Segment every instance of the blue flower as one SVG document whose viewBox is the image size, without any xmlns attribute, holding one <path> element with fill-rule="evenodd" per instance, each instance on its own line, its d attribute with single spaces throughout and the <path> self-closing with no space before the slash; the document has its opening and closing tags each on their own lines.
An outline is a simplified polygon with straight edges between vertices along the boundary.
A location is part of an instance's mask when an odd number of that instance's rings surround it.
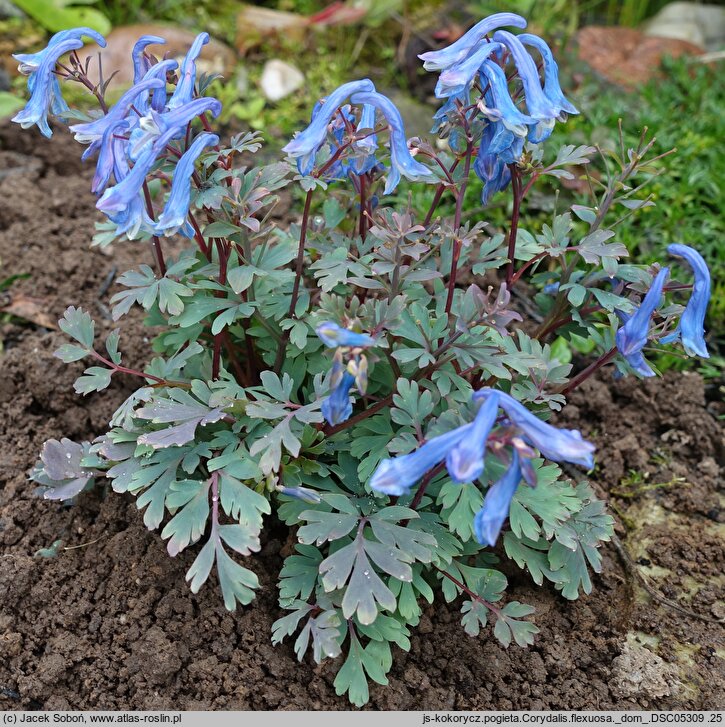
<svg viewBox="0 0 725 727">
<path fill-rule="evenodd" d="M 353 146 L 358 153 L 350 162 L 350 171 L 357 175 L 361 175 L 366 173 L 373 169 L 378 163 L 375 154 L 378 147 L 377 138 L 377 134 L 370 134 L 356 141 Z M 370 104 L 365 104 L 362 109 L 357 127 L 356 132 L 360 133 L 375 130 L 376 112 L 376 107 Z"/>
<path fill-rule="evenodd" d="M 688 262 L 694 272 L 695 279 L 690 298 L 675 330 L 670 334 L 660 339 L 661 344 L 680 340 L 688 356 L 698 356 L 704 358 L 710 358 L 704 336 L 704 321 L 711 294 L 711 281 L 709 269 L 705 261 L 699 253 L 691 247 L 680 244 L 671 244 L 667 249 L 671 255 L 682 258 Z"/>
<path fill-rule="evenodd" d="M 533 34 L 522 34 L 518 36 L 518 40 L 525 45 L 531 46 L 537 49 L 541 55 L 544 65 L 544 93 L 552 104 L 558 111 L 557 118 L 561 118 L 562 112 L 570 114 L 579 114 L 578 110 L 565 97 L 561 89 L 558 76 L 558 66 L 549 47 L 544 40 Z"/>
<path fill-rule="evenodd" d="M 486 494 L 482 507 L 474 518 L 474 529 L 477 541 L 484 545 L 494 546 L 499 536 L 502 527 L 509 514 L 511 502 L 522 477 L 519 456 L 516 449 L 512 449 L 512 462 L 506 473 L 490 487 Z"/>
<path fill-rule="evenodd" d="M 68 108 L 62 98 L 59 84 L 54 72 L 58 59 L 69 51 L 81 48 L 83 44 L 76 31 L 75 37 L 68 32 L 61 39 L 57 40 L 61 33 L 54 35 L 45 50 L 35 54 L 21 54 L 15 57 L 21 61 L 21 68 L 30 72 L 27 85 L 31 95 L 25 107 L 14 116 L 12 121 L 20 124 L 24 129 L 36 125 L 44 136 L 51 137 L 52 133 L 47 118 L 49 111 L 55 114 L 61 113 Z"/>
<path fill-rule="evenodd" d="M 351 95 L 356 92 L 374 91 L 374 84 L 368 78 L 343 84 L 330 94 L 323 104 L 316 106 L 312 115 L 311 123 L 281 150 L 297 159 L 298 169 L 303 176 L 310 173 L 314 166 L 315 157 L 319 150 L 326 142 L 329 124 L 338 110 Z"/>
<path fill-rule="evenodd" d="M 222 105 L 217 99 L 210 97 L 199 97 L 188 103 L 163 113 L 159 113 L 152 108 L 147 114 L 138 120 L 138 127 L 132 132 L 129 148 L 129 156 L 133 162 L 145 148 L 160 136 L 172 129 L 176 130 L 170 138 L 181 138 L 185 135 L 187 126 L 192 120 L 209 111 L 215 118 L 221 113 Z"/>
<path fill-rule="evenodd" d="M 544 457 L 556 462 L 564 461 L 590 469 L 594 467 L 593 453 L 596 447 L 591 443 L 583 439 L 581 433 L 577 430 L 560 429 L 541 420 L 523 405 L 507 393 L 488 388 L 484 388 L 474 393 L 474 399 L 485 399 L 497 393 L 500 400 L 500 404 L 513 424 L 521 431 L 527 441 L 539 450 Z"/>
<path fill-rule="evenodd" d="M 156 229 L 159 234 L 168 235 L 174 234 L 187 223 L 187 216 L 189 211 L 191 188 L 191 178 L 194 172 L 194 166 L 196 161 L 205 148 L 218 144 L 219 138 L 216 134 L 202 133 L 195 138 L 193 142 L 179 160 L 174 171 L 171 190 L 162 213 L 159 217 Z"/>
<path fill-rule="evenodd" d="M 557 116 L 558 112 L 544 93 L 540 81 L 536 65 L 532 57 L 526 50 L 521 42 L 517 37 L 506 31 L 499 30 L 494 35 L 494 40 L 506 46 L 510 51 L 517 69 L 518 75 L 524 87 L 526 105 L 530 116 L 539 121 L 550 121 Z"/>
<path fill-rule="evenodd" d="M 504 189 L 509 185 L 511 178 L 511 173 L 507 164 L 496 154 L 489 152 L 496 130 L 496 125 L 488 124 L 483 132 L 478 154 L 474 163 L 474 170 L 477 175 L 484 183 L 481 199 L 483 205 L 487 205 L 494 194 Z"/>
<path fill-rule="evenodd" d="M 166 145 L 178 131 L 173 127 L 163 134 L 139 156 L 132 169 L 128 173 L 120 172 L 125 175 L 119 180 L 116 176 L 116 185 L 107 189 L 96 204 L 97 208 L 105 213 L 120 213 L 125 211 L 139 196 L 146 178 L 158 157 L 165 149 Z"/>
<path fill-rule="evenodd" d="M 102 48 L 106 46 L 106 42 L 103 36 L 93 29 L 86 27 L 79 27 L 58 32 L 51 37 L 46 48 L 39 52 L 28 54 L 13 54 L 13 58 L 19 62 L 18 71 L 24 75 L 31 75 L 36 72 L 43 61 L 49 53 L 57 59 L 64 53 L 57 54 L 52 50 L 55 46 L 68 40 L 82 41 L 82 37 L 90 37 Z"/>
<path fill-rule="evenodd" d="M 346 371 L 338 384 L 327 398 L 323 400 L 321 407 L 322 414 L 329 425 L 334 426 L 347 420 L 350 416 L 352 412 L 352 405 L 349 392 L 355 381 L 355 377 Z"/>
<path fill-rule="evenodd" d="M 322 323 L 316 328 L 316 332 L 319 337 L 327 347 L 332 348 L 343 346 L 347 347 L 364 348 L 376 345 L 376 340 L 367 334 L 359 333 L 344 328 L 333 322 L 327 321 Z"/>
<path fill-rule="evenodd" d="M 166 78 L 168 73 L 175 70 L 178 66 L 178 61 L 171 59 L 167 59 L 153 65 L 149 68 L 144 77 L 144 80 L 155 78 L 163 81 L 163 85 L 154 89 L 151 100 L 150 107 L 157 112 L 163 112 L 166 106 L 167 99 Z M 139 100 L 139 104 L 137 110 L 143 115 L 148 113 L 149 107 L 147 96 L 144 94 Z"/>
<path fill-rule="evenodd" d="M 443 70 L 439 77 L 435 90 L 436 97 L 443 98 L 460 94 L 470 87 L 471 83 L 476 76 L 481 66 L 492 53 L 500 51 L 501 47 L 500 43 L 484 43 L 476 50 L 460 62 Z"/>
<path fill-rule="evenodd" d="M 411 181 L 436 181 L 436 177 L 426 166 L 415 160 L 408 149 L 402 117 L 392 101 L 384 95 L 373 91 L 369 92 L 357 93 L 351 96 L 352 103 L 373 105 L 382 112 L 388 124 L 390 131 L 391 168 L 388 173 L 384 193 L 388 194 L 392 193 L 399 183 L 401 174 Z"/>
<path fill-rule="evenodd" d="M 151 35 L 145 35 L 140 37 L 138 41 L 134 44 L 132 51 L 132 58 L 134 69 L 134 85 L 142 80 L 148 71 L 152 67 L 149 60 L 145 54 L 146 47 L 150 45 L 162 45 L 166 44 L 166 40 L 160 37 Z"/>
<path fill-rule="evenodd" d="M 172 109 L 179 107 L 192 101 L 196 76 L 196 61 L 202 50 L 203 45 L 207 44 L 210 38 L 208 33 L 202 32 L 197 36 L 182 62 L 180 70 L 180 76 L 173 94 L 169 100 L 168 107 Z"/>
<path fill-rule="evenodd" d="M 321 502 L 321 498 L 318 493 L 308 488 L 302 486 L 290 487 L 277 485 L 277 489 L 281 494 L 312 504 L 317 504 Z"/>
<path fill-rule="evenodd" d="M 506 129 L 520 137 L 526 136 L 529 125 L 537 123 L 535 119 L 525 114 L 518 109 L 511 98 L 508 89 L 508 82 L 504 71 L 499 65 L 491 61 L 487 61 L 480 66 L 482 79 L 489 87 L 489 91 L 485 96 L 485 100 L 491 99 L 491 107 L 484 108 L 483 112 L 491 121 L 500 121 Z"/>
<path fill-rule="evenodd" d="M 429 440 L 416 450 L 408 454 L 389 459 L 382 460 L 374 471 L 370 480 L 370 485 L 373 490 L 395 496 L 405 495 L 427 472 L 445 459 L 451 449 L 464 439 L 473 425 L 469 424 L 459 427 L 439 436 Z"/>
<path fill-rule="evenodd" d="M 429 71 L 444 70 L 464 60 L 469 54 L 483 39 L 488 34 L 499 27 L 510 26 L 521 28 L 525 28 L 527 24 L 525 18 L 512 13 L 498 13 L 481 20 L 459 39 L 445 48 L 435 51 L 429 51 L 418 56 L 424 63 L 424 68 Z"/>
<path fill-rule="evenodd" d="M 82 156 L 84 160 L 99 151 L 96 173 L 92 185 L 92 192 L 99 195 L 105 188 L 109 180 L 111 171 L 113 167 L 113 149 L 117 147 L 112 144 L 115 134 L 125 133 L 129 130 L 130 124 L 127 119 L 132 107 L 140 95 L 148 95 L 149 90 L 158 88 L 164 84 L 160 79 L 147 79 L 133 86 L 113 105 L 107 114 L 94 121 L 71 125 L 70 129 L 78 142 L 90 144 Z"/>
<path fill-rule="evenodd" d="M 498 395 L 494 392 L 481 406 L 472 424 L 465 437 L 452 449 L 448 453 L 446 459 L 447 469 L 453 481 L 461 484 L 474 481 L 480 477 L 483 473 L 487 439 L 498 415 Z"/>
<path fill-rule="evenodd" d="M 641 352 L 648 340 L 650 321 L 652 315 L 661 303 L 663 287 L 669 275 L 669 268 L 664 267 L 658 273 L 639 307 L 617 331 L 615 339 L 617 348 L 633 369 L 645 377 L 655 376 Z"/>
</svg>

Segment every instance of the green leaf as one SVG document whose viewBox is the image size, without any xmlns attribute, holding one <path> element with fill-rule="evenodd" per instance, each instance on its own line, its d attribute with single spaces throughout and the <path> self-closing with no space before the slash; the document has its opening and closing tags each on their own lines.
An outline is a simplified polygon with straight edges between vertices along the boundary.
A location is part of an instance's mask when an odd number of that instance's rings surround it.
<svg viewBox="0 0 725 727">
<path fill-rule="evenodd" d="M 203 535 L 210 512 L 208 492 L 209 494 L 209 484 L 193 480 L 186 480 L 171 484 L 167 505 L 171 508 L 186 503 L 164 528 L 161 534 L 162 539 L 170 538 L 166 548 L 173 558 L 189 545 L 198 541 Z"/>
<path fill-rule="evenodd" d="M 461 622 L 465 631 L 468 635 L 473 637 L 478 636 L 481 627 L 485 627 L 487 623 L 489 610 L 486 606 L 479 601 L 475 600 L 467 600 L 462 604 L 461 612 L 464 614 Z"/>
<path fill-rule="evenodd" d="M 354 632 L 350 630 L 350 644 L 347 658 L 337 675 L 334 684 L 337 696 L 347 693 L 351 704 L 361 708 L 369 699 L 369 692 L 367 682 L 367 677 L 382 685 L 387 685 L 388 681 L 378 659 L 360 645 L 359 641 Z"/>
<path fill-rule="evenodd" d="M 476 486 L 471 483 L 460 485 L 454 483 L 449 480 L 442 485 L 437 501 L 442 506 L 441 515 L 447 522 L 452 532 L 458 535 L 464 543 L 474 537 L 473 522 L 475 515 L 481 508 L 483 501 L 483 496 Z"/>
<path fill-rule="evenodd" d="M 203 233 L 204 238 L 227 238 L 242 231 L 242 228 L 224 221 L 216 221 L 205 226 Z"/>
<path fill-rule="evenodd" d="M 88 350 L 92 349 L 95 335 L 95 324 L 90 315 L 81 308 L 77 308 L 70 306 L 65 312 L 62 319 L 58 321 L 60 329 Z"/>
<path fill-rule="evenodd" d="M 107 17 L 97 9 L 88 7 L 78 7 L 79 1 L 75 5 L 72 1 L 60 0 L 13 0 L 14 4 L 30 16 L 44 28 L 53 33 L 69 28 L 80 27 L 89 27 L 104 35 L 110 33 L 112 26 Z"/>
<path fill-rule="evenodd" d="M 14 114 L 25 106 L 25 101 L 14 94 L 4 91 L 0 92 L 0 118 L 5 118 Z"/>
<path fill-rule="evenodd" d="M 311 545 L 297 544 L 295 547 L 298 554 L 291 555 L 285 558 L 280 574 L 279 589 L 279 597 L 280 605 L 288 607 L 291 602 L 298 598 L 306 601 L 312 593 L 317 581 L 319 565 L 322 561 L 322 555 L 318 549 Z"/>
<path fill-rule="evenodd" d="M 103 367 L 92 366 L 86 369 L 83 375 L 77 379 L 74 384 L 74 389 L 77 394 L 87 394 L 94 391 L 100 391 L 110 386 L 113 370 Z"/>
<path fill-rule="evenodd" d="M 298 530 L 297 535 L 300 542 L 307 545 L 314 543 L 318 546 L 328 541 L 338 540 L 348 534 L 359 523 L 359 516 L 337 512 L 331 512 L 307 510 L 300 514 L 300 520 L 306 520 L 308 524 L 301 526 Z"/>
<path fill-rule="evenodd" d="M 494 629 L 494 634 L 501 644 L 507 649 L 513 639 L 521 647 L 531 646 L 534 640 L 534 636 L 540 630 L 531 622 L 517 620 L 533 613 L 535 609 L 530 606 L 522 604 L 517 601 L 511 601 L 497 615 L 497 619 Z"/>
</svg>

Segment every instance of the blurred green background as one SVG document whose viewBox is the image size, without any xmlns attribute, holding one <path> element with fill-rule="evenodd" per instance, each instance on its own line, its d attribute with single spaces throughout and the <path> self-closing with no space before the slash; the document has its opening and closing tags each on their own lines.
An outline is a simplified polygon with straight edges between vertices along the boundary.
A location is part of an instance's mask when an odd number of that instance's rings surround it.
<svg viewBox="0 0 725 727">
<path fill-rule="evenodd" d="M 96 0 L 0 0 L 0 74 L 0 116 L 9 116 L 22 102 L 25 92 L 24 79 L 16 77 L 9 53 L 39 48 L 50 33 L 66 27 L 89 25 L 108 35 L 128 25 L 171 25 L 190 32 L 207 31 L 229 50 L 222 77 L 211 90 L 224 104 L 222 120 L 230 129 L 256 128 L 264 133 L 271 155 L 307 120 L 314 101 L 346 80 L 369 76 L 400 105 L 410 135 L 423 135 L 435 106 L 432 97 L 434 78 L 423 71 L 416 55 L 438 43 L 450 42 L 480 17 L 499 11 L 517 12 L 527 17 L 531 31 L 541 34 L 553 46 L 561 67 L 562 87 L 583 113 L 558 126 L 549 145 L 594 143 L 604 148 L 618 144 L 617 125 L 621 118 L 626 142 L 633 145 L 645 125 L 657 136 L 656 151 L 678 150 L 661 161 L 664 173 L 647 188 L 655 204 L 618 225 L 618 239 L 626 244 L 636 263 L 657 260 L 668 243 L 683 242 L 699 249 L 711 265 L 714 285 L 709 320 L 712 351 L 717 349 L 725 318 L 725 231 L 722 214 L 725 161 L 722 151 L 725 86 L 722 82 L 725 12 L 702 15 L 702 5 L 681 3 L 678 17 L 664 0 L 538 0 L 447 2 L 427 0 L 349 0 L 332 4 L 315 0 L 272 0 L 247 6 L 233 0 Z M 297 89 L 280 98 L 270 94 L 263 82 L 266 63 L 272 59 L 291 65 Z M 535 195 L 525 213 L 525 227 L 536 228 L 549 219 L 557 198 L 545 186 Z M 502 224 L 507 214 L 503 200 L 484 213 L 493 226 Z M 559 203 L 586 202 L 585 190 L 574 184 Z M 708 376 L 718 376 L 723 361 L 717 356 L 698 367 Z M 430 190 L 414 191 L 413 207 L 425 208 Z M 675 357 L 661 361 L 667 367 L 689 367 L 692 363 Z M 653 31 L 680 36 L 683 40 L 659 40 L 647 34 Z M 471 215 L 481 212 L 472 196 Z"/>
</svg>

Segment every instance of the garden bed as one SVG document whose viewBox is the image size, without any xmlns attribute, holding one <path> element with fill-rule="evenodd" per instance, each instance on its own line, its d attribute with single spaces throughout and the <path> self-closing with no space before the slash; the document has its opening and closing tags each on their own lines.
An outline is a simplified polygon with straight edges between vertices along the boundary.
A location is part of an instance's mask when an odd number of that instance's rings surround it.
<svg viewBox="0 0 725 727">
<path fill-rule="evenodd" d="M 159 534 L 147 532 L 132 499 L 97 489 L 71 508 L 38 500 L 26 475 L 47 438 L 90 439 L 103 430 L 113 410 L 132 389 L 119 378 L 108 391 L 79 399 L 71 386 L 82 365 L 64 365 L 51 355 L 64 336 L 43 327 L 9 322 L 3 325 L 0 438 L 0 709 L 348 709 L 348 701 L 333 692 L 333 668 L 297 662 L 290 643 L 272 648 L 269 627 L 278 616 L 275 581 L 289 543 L 284 527 L 270 522 L 261 553 L 248 561 L 262 582 L 257 601 L 234 614 L 226 612 L 213 583 L 194 596 L 183 579 L 194 553 L 169 559 Z M 623 542 L 638 569 L 666 598 L 681 604 L 685 612 L 656 602 L 645 592 L 610 544 L 604 548 L 603 574 L 594 579 L 594 593 L 570 603 L 549 587 L 536 588 L 525 573 L 509 569 L 510 597 L 536 606 L 535 621 L 541 631 L 531 649 L 502 648 L 487 630 L 474 640 L 463 633 L 457 608 L 438 602 L 427 608 L 408 654 L 396 650 L 389 686 L 371 688 L 371 709 L 716 709 L 725 707 L 725 628 L 725 597 L 722 478 L 723 430 L 717 420 L 715 396 L 696 374 L 646 381 L 610 381 L 606 374 L 577 390 L 559 423 L 579 428 L 599 446 L 596 486 L 609 494 Z M 79 148 L 60 131 L 50 143 L 6 124 L 0 127 L 0 279 L 24 272 L 32 276 L 13 285 L 12 296 L 24 296 L 30 311 L 56 320 L 70 304 L 84 306 L 108 332 L 114 327 L 108 316 L 111 274 L 150 260 L 148 248 L 140 243 L 116 244 L 112 252 L 87 249 L 96 215 L 88 190 L 92 169 L 78 161 Z M 121 339 L 128 364 L 142 366 L 151 353 L 137 313 L 124 319 Z M 67 548 L 53 558 L 32 556 L 60 538 Z"/>
</svg>

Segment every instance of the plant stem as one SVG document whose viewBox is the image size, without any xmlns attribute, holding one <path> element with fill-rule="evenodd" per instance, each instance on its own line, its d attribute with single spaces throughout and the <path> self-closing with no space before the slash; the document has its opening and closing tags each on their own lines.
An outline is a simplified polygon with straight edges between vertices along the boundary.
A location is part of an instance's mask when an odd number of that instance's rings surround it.
<svg viewBox="0 0 725 727">
<path fill-rule="evenodd" d="M 311 207 L 313 189 L 307 191 L 301 224 L 299 244 L 295 267 L 295 276 L 288 315 L 289 319 L 294 317 L 302 278 L 305 247 Z M 274 370 L 277 374 L 281 369 L 284 359 L 287 344 L 290 334 L 290 328 L 283 333 L 282 340 L 279 346 L 274 366 Z"/>
<path fill-rule="evenodd" d="M 367 234 L 367 226 L 366 203 L 367 205 L 366 188 L 367 174 L 363 174 L 359 176 L 360 186 L 359 196 L 360 200 L 359 225 L 359 233 L 362 241 L 364 242 Z"/>
<path fill-rule="evenodd" d="M 511 173 L 511 182 L 514 195 L 511 222 L 509 231 L 507 256 L 509 260 L 506 273 L 506 281 L 509 288 L 511 286 L 514 274 L 514 262 L 517 236 L 520 213 L 521 203 L 523 196 L 521 188 L 521 177 L 517 165 L 514 163 L 509 165 Z"/>
<path fill-rule="evenodd" d="M 559 393 L 567 395 L 587 379 L 593 375 L 596 371 L 609 362 L 616 356 L 618 348 L 614 347 L 604 354 L 598 359 L 588 366 L 572 379 L 568 383 L 565 387 L 561 389 Z"/>
<path fill-rule="evenodd" d="M 437 188 L 430 208 L 423 223 L 426 228 L 429 225 L 445 190 L 447 185 L 444 183 L 440 183 Z M 461 158 L 457 158 L 450 167 L 449 177 L 457 167 Z"/>
<path fill-rule="evenodd" d="M 450 580 L 460 589 L 468 595 L 472 599 L 480 603 L 490 610 L 498 616 L 502 612 L 499 608 L 482 598 L 466 586 L 466 585 L 446 571 L 433 565 L 433 568 Z"/>
<path fill-rule="evenodd" d="M 162 277 L 165 276 L 167 270 L 160 241 L 158 236 L 152 234 L 152 250 L 159 272 Z M 146 207 L 150 218 L 154 219 L 153 205 L 148 184 L 145 180 L 143 186 L 143 190 Z"/>
<path fill-rule="evenodd" d="M 459 231 L 461 220 L 462 208 L 469 177 L 473 150 L 473 143 L 469 137 L 465 158 L 464 173 L 460 188 L 457 194 L 456 206 L 453 229 L 455 237 L 448 285 L 448 292 L 445 310 L 446 314 L 450 314 L 452 306 L 457 274 L 457 268 L 462 246 L 462 242 L 459 235 Z"/>
</svg>

